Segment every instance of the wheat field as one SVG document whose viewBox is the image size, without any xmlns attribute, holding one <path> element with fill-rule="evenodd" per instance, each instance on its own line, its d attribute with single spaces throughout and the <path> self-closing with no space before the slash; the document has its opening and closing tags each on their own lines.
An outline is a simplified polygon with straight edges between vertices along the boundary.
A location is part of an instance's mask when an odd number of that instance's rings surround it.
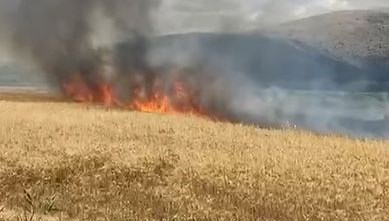
<svg viewBox="0 0 389 221">
<path fill-rule="evenodd" d="M 0 100 L 0 220 L 389 220 L 389 141 L 359 140 L 332 135 L 318 135 L 308 132 L 289 130 L 267 130 L 243 125 L 212 122 L 191 116 L 149 114 L 69 103 L 47 99 L 33 99 L 19 96 L 3 95 Z"/>
</svg>

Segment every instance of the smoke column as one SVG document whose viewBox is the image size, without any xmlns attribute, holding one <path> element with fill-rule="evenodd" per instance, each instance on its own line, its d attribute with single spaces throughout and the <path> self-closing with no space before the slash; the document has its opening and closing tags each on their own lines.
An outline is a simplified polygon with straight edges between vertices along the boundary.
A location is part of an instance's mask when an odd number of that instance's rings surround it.
<svg viewBox="0 0 389 221">
<path fill-rule="evenodd" d="M 230 34 L 226 33 L 180 34 L 165 36 L 157 36 L 155 32 L 164 30 L 159 20 L 165 18 L 174 19 L 180 22 L 179 18 L 170 17 L 161 10 L 161 2 L 153 0 L 4 0 L 0 2 L 0 29 L 4 39 L 10 39 L 12 51 L 20 59 L 32 61 L 46 73 L 52 86 L 62 90 L 75 91 L 82 95 L 80 100 L 89 100 L 89 92 L 97 93 L 91 97 L 104 97 L 103 102 L 111 104 L 125 101 L 146 100 L 147 107 L 156 100 L 163 100 L 162 95 L 168 95 L 179 107 L 179 111 L 206 114 L 229 120 L 265 126 L 298 125 L 323 132 L 343 132 L 355 135 L 381 135 L 382 129 L 371 130 L 353 122 L 339 123 L 336 117 L 350 115 L 347 109 L 358 106 L 353 100 L 349 102 L 311 99 L 301 101 L 301 95 L 292 95 L 290 91 L 303 88 L 310 90 L 365 89 L 365 84 L 356 89 L 353 79 L 363 80 L 367 75 L 354 67 L 318 53 L 312 48 L 254 34 L 240 33 Z M 290 2 L 280 7 L 268 1 L 246 1 L 240 4 L 236 1 L 219 1 L 211 4 L 213 8 L 228 7 L 241 10 L 243 18 L 249 5 L 258 5 L 269 11 L 287 11 L 306 1 Z M 219 25 L 233 26 L 225 24 L 236 20 L 226 20 L 225 22 L 215 23 L 215 30 L 224 30 Z M 82 82 L 81 86 L 69 84 L 78 78 Z M 135 102 L 137 109 L 142 109 L 143 105 Z M 86 98 L 81 89 L 88 91 Z M 206 18 L 201 23 L 208 23 Z M 270 16 L 262 15 L 271 20 Z M 180 7 L 185 9 L 185 3 Z"/>
<path fill-rule="evenodd" d="M 110 1 L 98 0 L 27 0 L 11 1 L 5 0 L 0 4 L 2 9 L 1 13 L 4 27 L 2 30 L 6 30 L 12 40 L 12 47 L 14 52 L 21 57 L 31 59 L 41 67 L 48 76 L 52 83 L 56 84 L 68 80 L 71 74 L 79 73 L 89 83 L 93 84 L 96 80 L 96 75 L 101 67 L 103 57 L 101 50 L 94 45 L 91 40 L 94 34 L 94 27 L 99 26 L 93 19 L 93 12 L 100 10 L 104 16 L 114 24 L 113 33 L 111 33 L 110 39 L 123 36 L 128 39 L 132 39 L 137 35 L 147 37 L 152 34 L 152 24 L 150 20 L 152 10 L 158 6 L 158 2 L 151 0 L 114 0 Z"/>
</svg>

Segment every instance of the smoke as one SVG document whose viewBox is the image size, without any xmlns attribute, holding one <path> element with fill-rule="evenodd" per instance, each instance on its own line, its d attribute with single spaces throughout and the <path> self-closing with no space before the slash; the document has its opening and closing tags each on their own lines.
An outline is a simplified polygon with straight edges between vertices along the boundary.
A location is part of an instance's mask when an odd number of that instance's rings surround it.
<svg viewBox="0 0 389 221">
<path fill-rule="evenodd" d="M 253 34 L 225 34 L 225 30 L 234 30 L 250 22 L 254 24 L 280 22 L 277 18 L 280 13 L 286 21 L 309 12 L 317 13 L 328 10 L 332 7 L 345 7 L 352 3 L 345 1 L 307 1 L 303 0 L 287 1 L 240 1 L 234 0 L 212 1 L 203 1 L 113 0 L 2 0 L 0 4 L 0 38 L 8 39 L 9 47 L 18 58 L 35 63 L 45 73 L 53 87 L 81 96 L 80 100 L 90 100 L 89 95 L 105 103 L 112 103 L 137 99 L 155 99 L 156 87 L 165 94 L 172 95 L 171 88 L 177 81 L 184 82 L 189 91 L 189 99 L 177 101 L 182 111 L 188 107 L 197 111 L 229 120 L 265 126 L 295 125 L 324 132 L 342 132 L 357 135 L 375 135 L 386 132 L 386 128 L 365 129 L 365 124 L 342 116 L 358 115 L 352 110 L 360 107 L 357 101 L 350 99 L 348 104 L 338 97 L 312 98 L 305 93 L 301 95 L 301 91 L 336 91 L 340 90 L 361 91 L 368 89 L 366 83 L 358 86 L 357 82 L 366 81 L 367 72 L 319 53 L 315 49 L 281 40 Z M 161 33 L 183 31 L 195 31 L 204 26 L 219 33 L 160 35 Z M 116 94 L 114 98 L 105 95 L 112 92 L 106 85 L 112 87 Z M 75 86 L 71 84 L 76 79 L 81 79 L 82 84 Z"/>
<path fill-rule="evenodd" d="M 12 42 L 11 47 L 17 55 L 34 61 L 48 76 L 53 83 L 64 82 L 73 74 L 81 74 L 88 82 L 93 83 L 102 63 L 103 55 L 100 48 L 92 40 L 100 26 L 97 22 L 105 21 L 114 25 L 108 39 L 112 41 L 126 39 L 132 40 L 137 36 L 149 37 L 152 33 L 152 23 L 150 19 L 153 9 L 158 6 L 158 2 L 153 0 L 114 0 L 110 1 L 98 0 L 20 0 L 16 1 L 5 0 L 0 3 L 2 24 L 3 33 L 7 33 Z M 98 12 L 104 20 L 93 20 Z"/>
<path fill-rule="evenodd" d="M 217 112 L 227 115 L 228 119 L 233 119 L 241 122 L 269 127 L 298 127 L 326 133 L 338 133 L 361 137 L 388 137 L 388 122 L 385 116 L 388 110 L 387 86 L 389 82 L 388 78 L 378 80 L 377 71 L 369 68 L 363 69 L 321 53 L 315 49 L 302 44 L 297 45 L 285 40 L 266 37 L 259 34 L 241 33 L 230 34 L 222 33 L 194 33 L 170 35 L 157 41 L 149 52 L 149 63 L 154 67 L 167 66 L 187 66 L 196 68 L 196 64 L 206 68 L 213 78 L 210 79 L 203 75 L 195 75 L 198 82 L 196 88 L 201 88 L 200 98 L 204 101 L 206 105 L 215 104 Z"/>
</svg>

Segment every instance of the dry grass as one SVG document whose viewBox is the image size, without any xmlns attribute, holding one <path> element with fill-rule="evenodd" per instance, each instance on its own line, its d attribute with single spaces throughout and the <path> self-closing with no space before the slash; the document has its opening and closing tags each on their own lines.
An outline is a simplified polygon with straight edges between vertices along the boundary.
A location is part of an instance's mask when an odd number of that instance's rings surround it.
<svg viewBox="0 0 389 221">
<path fill-rule="evenodd" d="M 43 100 L 39 102 L 0 101 L 0 220 L 72 220 L 294 220 L 384 220 L 389 218 L 389 142 L 356 140 L 332 136 L 320 136 L 304 132 L 264 130 L 246 126 L 210 122 L 201 119 L 179 116 L 167 116 L 97 108 L 90 108 L 80 105 Z"/>
</svg>

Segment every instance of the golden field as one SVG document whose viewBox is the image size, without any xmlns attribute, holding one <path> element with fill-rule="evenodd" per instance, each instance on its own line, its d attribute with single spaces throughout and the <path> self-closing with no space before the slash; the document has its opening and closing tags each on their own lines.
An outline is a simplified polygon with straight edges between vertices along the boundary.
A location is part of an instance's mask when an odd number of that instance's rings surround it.
<svg viewBox="0 0 389 221">
<path fill-rule="evenodd" d="M 44 99 L 24 99 L 19 96 L 3 95 L 0 102 L 0 220 L 72 220 L 389 220 L 389 141 L 357 140 L 335 136 L 322 136 L 307 132 L 287 130 L 268 130 L 247 126 L 213 122 L 193 117 L 160 115 L 101 108 Z"/>
</svg>

